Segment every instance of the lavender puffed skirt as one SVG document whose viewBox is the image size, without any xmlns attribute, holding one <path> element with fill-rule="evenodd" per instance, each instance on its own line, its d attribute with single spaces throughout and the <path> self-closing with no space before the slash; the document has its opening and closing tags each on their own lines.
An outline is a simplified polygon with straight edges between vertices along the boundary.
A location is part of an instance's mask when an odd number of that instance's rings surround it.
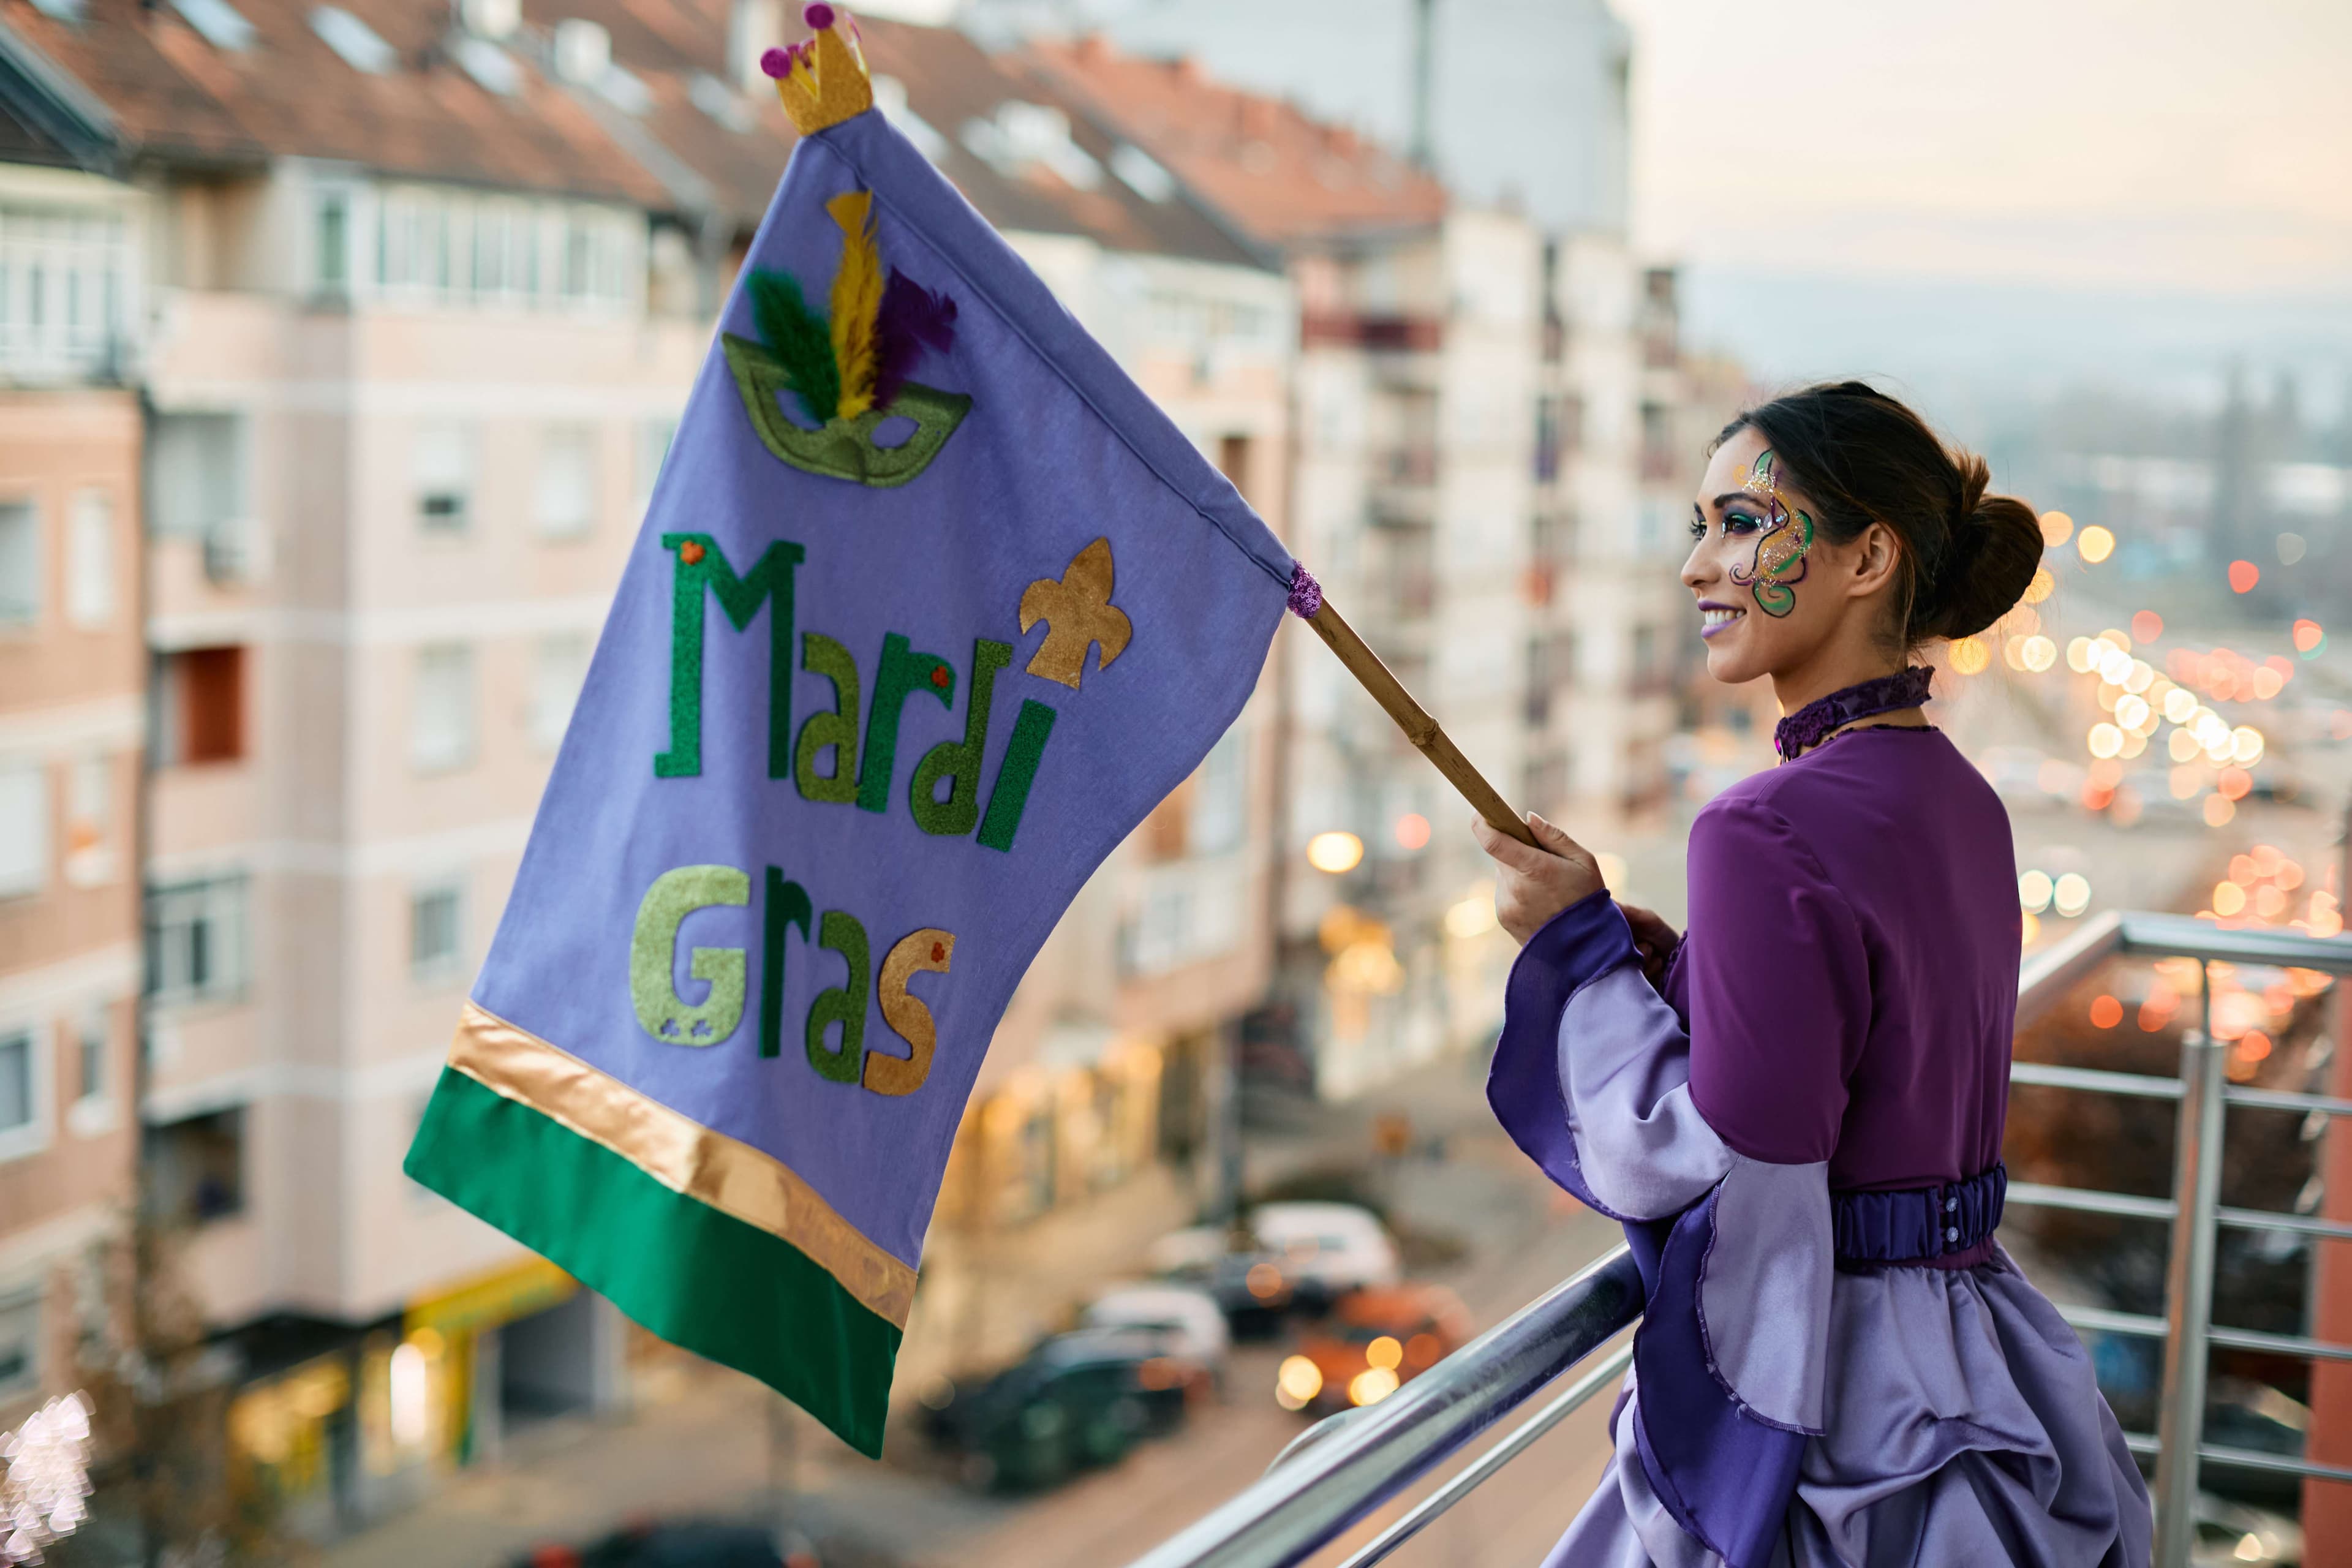
<svg viewBox="0 0 2352 1568">
<path fill-rule="evenodd" d="M 1775 1568 L 1959 1568 L 2014 1563 L 2043 1568 L 2141 1568 L 2151 1560 L 2151 1521 L 2143 1483 L 2075 1333 L 1999 1250 L 1989 1263 L 1961 1270 L 1906 1267 L 1836 1274 L 1832 1289 L 1822 1431 L 1805 1442 L 1782 1537 L 1771 1559 Z M 1653 1491 L 1634 1440 L 1638 1389 L 1616 1414 L 1616 1452 L 1599 1489 L 1549 1557 L 1546 1568 L 1713 1568 L 1723 1561 L 1678 1527 Z"/>
</svg>

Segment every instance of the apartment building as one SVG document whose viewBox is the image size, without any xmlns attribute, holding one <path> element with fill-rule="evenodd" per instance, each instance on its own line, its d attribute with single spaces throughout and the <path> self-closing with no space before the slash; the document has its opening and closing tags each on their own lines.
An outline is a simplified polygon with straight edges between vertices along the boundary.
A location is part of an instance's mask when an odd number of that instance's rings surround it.
<svg viewBox="0 0 2352 1568">
<path fill-rule="evenodd" d="M 1685 522 L 1704 456 L 1685 420 L 1674 271 L 1641 265 L 1620 235 L 1588 230 L 1547 240 L 1536 461 L 1538 494 L 1527 595 L 1531 607 L 1525 687 L 1528 754 L 1522 787 L 1526 804 L 1602 844 L 1654 821 L 1668 801 L 1668 743 L 1681 719 L 1680 689 L 1698 647 L 1695 616 L 1676 570 L 1689 549 Z"/>
<path fill-rule="evenodd" d="M 36 1402 L 76 1387 L 109 1330 L 109 1286 L 134 1211 L 139 1136 L 135 1105 L 139 955 L 138 812 L 145 662 L 141 626 L 139 404 L 121 384 L 139 286 L 132 260 L 141 223 L 136 192 L 73 167 L 70 149 L 36 124 L 16 126 L 10 163 L 0 165 L 0 1430 L 15 1426 Z"/>
<path fill-rule="evenodd" d="M 1032 42 L 1022 58 L 1191 184 L 1238 232 L 1281 257 L 1300 297 L 1293 489 L 1286 539 L 1323 582 L 1328 595 L 1501 789 L 1516 791 L 1525 768 L 1523 710 L 1542 251 L 1536 231 L 1519 214 L 1457 206 L 1437 183 L 1385 150 L 1278 101 L 1216 84 L 1187 59 L 1146 60 L 1095 37 Z M 1279 640 L 1288 685 L 1281 999 L 1253 1027 L 1252 1070 L 1343 1096 L 1478 1034 L 1501 975 L 1482 858 L 1468 840 L 1459 801 L 1308 632 L 1288 626 Z"/>
<path fill-rule="evenodd" d="M 599 121 L 615 88 L 589 65 L 533 55 L 487 5 L 468 28 L 435 7 L 189 5 L 9 5 L 0 21 L 11 120 L 56 126 L 78 163 L 120 180 L 121 313 L 146 405 L 114 394 L 119 475 L 107 480 L 125 552 L 114 612 L 131 649 L 119 685 L 134 721 L 142 667 L 149 679 L 144 1127 L 150 1212 L 174 1237 L 185 1284 L 220 1332 L 237 1458 L 297 1532 L 323 1536 L 405 1498 L 439 1465 L 493 1450 L 509 1418 L 609 1404 L 620 1392 L 618 1316 L 501 1235 L 408 1184 L 398 1165 L 509 880 L 611 590 L 709 331 L 692 303 L 691 251 L 666 224 L 667 193 Z M 53 442 L 40 506 L 57 540 L 104 468 Z M 65 693 L 108 665 L 61 647 L 35 689 Z M 53 760 L 54 843 L 83 831 L 65 816 L 79 764 Z M 124 889 L 142 869 L 126 840 L 114 875 Z"/>
<path fill-rule="evenodd" d="M 112 201 L 121 277 L 106 298 L 148 410 L 118 391 L 124 705 L 135 749 L 143 664 L 153 720 L 145 854 L 148 1190 L 227 1356 L 236 1454 L 298 1532 L 323 1538 L 402 1503 L 446 1466 L 495 1452 L 513 1422 L 622 1398 L 624 1330 L 607 1304 L 401 1175 L 398 1163 L 501 905 L 609 596 L 722 299 L 793 142 L 757 54 L 783 37 L 780 5 L 401 5 L 59 4 L 0 8 L 0 99 L 16 122 L 56 125 L 64 161 L 112 177 L 7 167 L 10 179 L 69 178 Z M 1221 1063 L 1268 983 L 1276 697 L 1271 685 L 1200 771 L 1097 878 L 1024 985 L 992 1049 L 949 1207 L 1002 1225 L 1072 1203 L 1202 1144 Z M 1287 489 L 1291 286 L 1151 161 L 949 31 L 876 24 L 867 29 L 880 100 L 1214 458 L 1277 522 Z M 47 843 L 80 842 L 89 718 L 39 727 L 9 717 L 5 764 L 42 735 L 46 783 Z M 6 479 L 61 539 L 100 470 Z M 80 992 L 45 1011 L 41 1049 L 84 1051 Z M 128 793 L 120 805 L 121 963 L 137 910 Z M 63 545 L 12 545 L 15 492 L 0 495 L 0 540 L 66 572 Z M 81 1084 L 41 1055 L 27 1085 Z M 142 516 L 148 602 L 131 603 Z"/>
</svg>

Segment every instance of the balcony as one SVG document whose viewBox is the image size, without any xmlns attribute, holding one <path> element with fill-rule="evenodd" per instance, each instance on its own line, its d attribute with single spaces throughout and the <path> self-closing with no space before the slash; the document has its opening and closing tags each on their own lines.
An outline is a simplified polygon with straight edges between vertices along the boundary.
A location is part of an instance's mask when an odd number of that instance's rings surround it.
<svg viewBox="0 0 2352 1568">
<path fill-rule="evenodd" d="M 1301 341 L 1304 347 L 1332 346 L 1353 347 L 1371 352 L 1398 353 L 1433 353 L 1443 346 L 1444 322 L 1437 317 L 1394 313 L 1364 313 L 1347 311 L 1308 311 L 1301 317 Z"/>
<path fill-rule="evenodd" d="M 2137 913 L 2099 917 L 2025 965 L 2021 976 L 2018 1025 L 2028 1026 L 2115 958 L 2134 955 L 2192 960 L 2201 968 L 2207 1016 L 2184 1035 L 2177 1078 L 2018 1062 L 2011 1081 L 2042 1089 L 2178 1102 L 2174 1195 L 2161 1198 L 2011 1182 L 2008 1204 L 2164 1221 L 2171 1230 L 2164 1317 L 2064 1306 L 2060 1311 L 2076 1328 L 2163 1344 L 2158 1431 L 2126 1435 L 2133 1452 L 2154 1458 L 2158 1568 L 2189 1568 L 2195 1545 L 2200 1468 L 2214 1467 L 2352 1483 L 2352 1469 L 2205 1440 L 2207 1353 L 2217 1347 L 2307 1360 L 2352 1360 L 2352 1345 L 2215 1325 L 2211 1320 L 2217 1234 L 2224 1228 L 2352 1241 L 2352 1223 L 2220 1205 L 2224 1110 L 2235 1107 L 2352 1118 L 2352 1100 L 2234 1085 L 2224 1073 L 2231 1052 L 2213 1037 L 2212 966 L 2241 963 L 2352 974 L 2352 937 L 2316 938 L 2277 930 L 2229 930 L 2185 917 Z M 1630 1363 L 1631 1343 L 1618 1337 L 1640 1317 L 1643 1287 L 1630 1255 L 1621 1247 L 1381 1402 L 1324 1420 L 1293 1441 L 1259 1481 L 1129 1565 L 1133 1568 L 1286 1568 L 1307 1561 L 1506 1417 L 1549 1395 L 1499 1440 L 1401 1513 L 1340 1565 L 1360 1568 L 1383 1561 L 1570 1415 L 1613 1385 Z"/>
</svg>

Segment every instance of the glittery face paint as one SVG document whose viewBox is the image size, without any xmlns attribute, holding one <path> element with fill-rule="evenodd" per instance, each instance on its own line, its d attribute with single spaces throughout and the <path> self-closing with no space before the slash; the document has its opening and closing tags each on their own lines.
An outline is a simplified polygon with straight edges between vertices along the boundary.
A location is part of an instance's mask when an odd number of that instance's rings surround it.
<svg viewBox="0 0 2352 1568">
<path fill-rule="evenodd" d="M 1741 487 L 1765 502 L 1765 524 L 1748 568 L 1731 567 L 1728 574 L 1735 584 L 1750 589 L 1759 610 L 1776 618 L 1786 616 L 1795 606 L 1794 584 L 1805 576 L 1805 559 L 1814 540 L 1814 524 L 1809 514 L 1788 506 L 1777 484 L 1772 450 L 1759 454 Z"/>
</svg>

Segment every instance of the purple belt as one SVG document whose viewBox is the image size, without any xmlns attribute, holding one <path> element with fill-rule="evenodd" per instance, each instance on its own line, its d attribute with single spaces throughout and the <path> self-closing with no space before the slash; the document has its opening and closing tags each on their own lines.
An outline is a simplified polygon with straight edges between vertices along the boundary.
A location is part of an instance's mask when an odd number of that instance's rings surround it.
<svg viewBox="0 0 2352 1568">
<path fill-rule="evenodd" d="M 1973 1249 L 1990 1238 L 2000 1222 L 2007 1179 L 2005 1167 L 1998 1163 L 1984 1173 L 1953 1183 L 1913 1189 L 1832 1192 L 1833 1253 L 1840 1263 L 1896 1263 L 1927 1261 Z"/>
</svg>

